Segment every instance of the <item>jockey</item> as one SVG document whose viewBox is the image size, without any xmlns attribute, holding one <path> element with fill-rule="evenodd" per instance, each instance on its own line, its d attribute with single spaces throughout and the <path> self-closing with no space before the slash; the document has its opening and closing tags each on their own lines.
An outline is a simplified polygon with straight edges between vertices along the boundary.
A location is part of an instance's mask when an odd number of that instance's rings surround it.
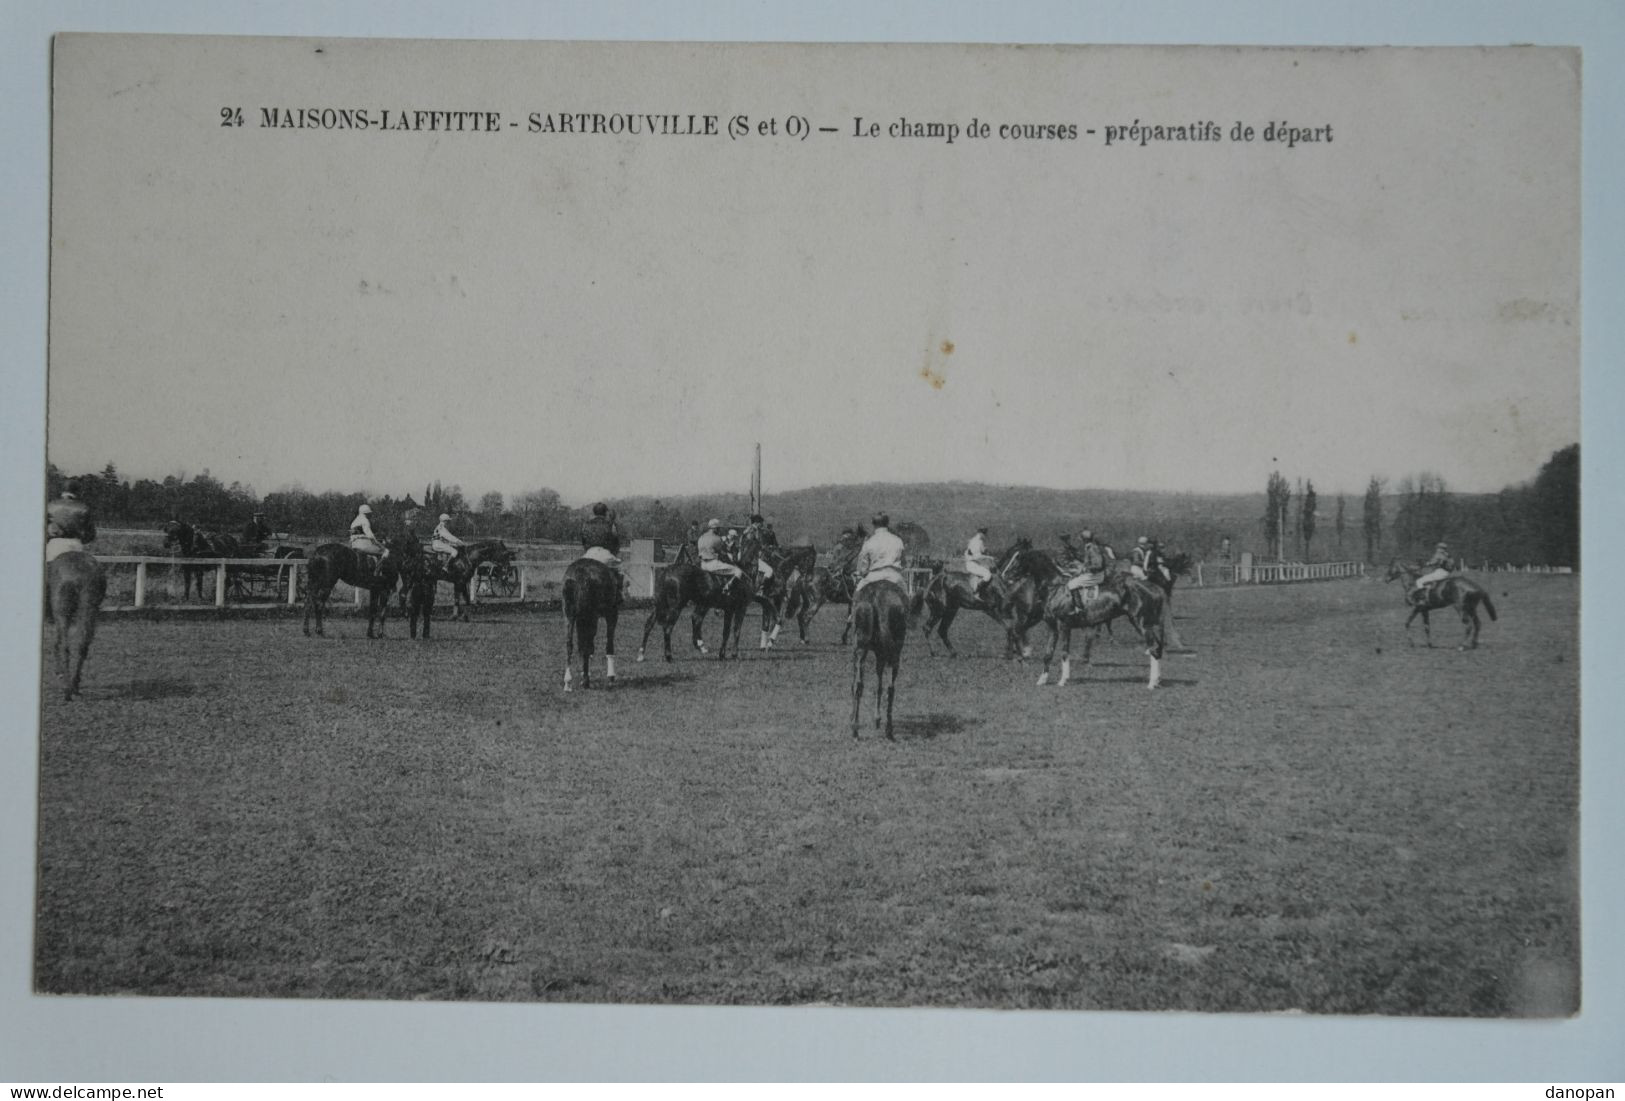
<svg viewBox="0 0 1625 1101">
<path fill-rule="evenodd" d="M 449 514 L 441 513 L 432 535 L 431 549 L 442 556 L 442 564 L 449 563 L 462 553 L 467 544 L 449 529 L 452 518 Z"/>
<path fill-rule="evenodd" d="M 760 579 L 759 587 L 764 588 L 774 575 L 774 571 L 762 552 L 768 548 L 768 531 L 765 520 L 761 514 L 752 514 L 749 519 L 749 525 L 746 532 L 755 542 L 758 549 L 756 568 Z M 773 542 L 776 546 L 776 536 Z M 741 545 L 745 542 L 742 537 Z"/>
<path fill-rule="evenodd" d="M 1091 529 L 1086 528 L 1077 534 L 1082 543 L 1082 547 L 1074 547 L 1066 534 L 1062 535 L 1063 549 L 1063 569 L 1067 572 L 1075 572 L 1066 585 L 1074 607 L 1081 611 L 1086 601 L 1098 595 L 1098 589 L 1104 578 L 1107 562 L 1106 554 L 1100 544 L 1096 542 Z"/>
<path fill-rule="evenodd" d="M 1136 580 L 1147 580 L 1150 564 L 1155 554 L 1149 537 L 1143 535 L 1137 538 L 1136 544 L 1130 554 L 1130 573 Z"/>
<path fill-rule="evenodd" d="M 903 540 L 889 530 L 889 515 L 878 512 L 873 518 L 874 531 L 864 543 L 854 564 L 853 574 L 860 577 L 853 592 L 853 601 L 864 586 L 874 581 L 890 581 L 900 586 L 905 584 L 901 566 L 906 547 Z"/>
<path fill-rule="evenodd" d="M 988 531 L 986 525 L 978 528 L 967 544 L 964 556 L 965 571 L 976 578 L 976 594 L 979 599 L 983 594 L 984 588 L 992 579 L 991 565 L 995 561 L 987 552 L 985 539 Z"/>
<path fill-rule="evenodd" d="M 708 523 L 706 532 L 696 541 L 701 570 L 709 574 L 722 574 L 725 578 L 723 592 L 728 593 L 734 580 L 743 576 L 743 570 L 727 560 L 726 538 L 720 533 L 721 521 L 713 517 Z"/>
<path fill-rule="evenodd" d="M 90 507 L 79 498 L 80 488 L 78 480 L 70 480 L 59 498 L 48 503 L 46 511 L 46 532 L 45 559 L 47 563 L 64 553 L 84 550 L 84 544 L 95 541 L 96 531 Z"/>
<path fill-rule="evenodd" d="M 1160 538 L 1153 538 L 1150 542 L 1150 549 L 1147 555 L 1145 567 L 1148 576 L 1154 581 L 1158 574 L 1166 582 L 1172 583 L 1173 578 L 1164 558 L 1164 546 Z"/>
<path fill-rule="evenodd" d="M 247 547 L 263 546 L 273 534 L 269 524 L 265 520 L 264 512 L 255 512 L 252 518 L 243 531 L 242 542 Z"/>
<path fill-rule="evenodd" d="M 1420 600 L 1423 592 L 1430 584 L 1446 579 L 1452 573 L 1452 559 L 1447 542 L 1442 541 L 1437 544 L 1432 555 L 1422 568 L 1423 572 L 1418 577 L 1413 587 L 1412 600 Z"/>
<path fill-rule="evenodd" d="M 592 516 L 582 526 L 580 534 L 584 557 L 602 563 L 612 571 L 617 583 L 617 599 L 624 597 L 628 582 L 620 568 L 621 561 L 618 555 L 622 534 L 616 522 L 614 514 L 604 502 L 597 502 L 592 507 Z M 437 528 L 437 536 L 441 529 Z"/>
<path fill-rule="evenodd" d="M 358 508 L 357 514 L 349 526 L 349 544 L 352 550 L 365 557 L 358 560 L 364 567 L 369 559 L 381 559 L 385 553 L 385 549 L 374 534 L 369 518 L 372 511 L 368 504 L 362 503 Z"/>
</svg>

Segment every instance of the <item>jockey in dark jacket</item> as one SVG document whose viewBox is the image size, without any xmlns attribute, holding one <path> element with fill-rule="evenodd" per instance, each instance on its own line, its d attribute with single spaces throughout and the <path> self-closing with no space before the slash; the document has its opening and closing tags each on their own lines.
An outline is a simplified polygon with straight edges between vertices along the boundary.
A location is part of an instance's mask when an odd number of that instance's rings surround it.
<svg viewBox="0 0 1625 1101">
<path fill-rule="evenodd" d="M 609 567 L 616 578 L 618 595 L 624 596 L 627 584 L 618 555 L 622 540 L 622 534 L 616 522 L 615 515 L 604 502 L 598 502 L 592 508 L 592 515 L 583 525 L 580 531 L 580 537 L 585 557 L 598 561 Z"/>
</svg>

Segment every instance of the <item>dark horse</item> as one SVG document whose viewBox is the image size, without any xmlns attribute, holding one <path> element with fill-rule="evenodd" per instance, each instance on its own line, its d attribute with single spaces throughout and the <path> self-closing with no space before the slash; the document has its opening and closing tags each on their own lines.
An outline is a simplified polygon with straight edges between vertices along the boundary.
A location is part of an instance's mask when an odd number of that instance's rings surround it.
<svg viewBox="0 0 1625 1101">
<path fill-rule="evenodd" d="M 385 556 L 364 566 L 360 560 L 363 556 L 345 544 L 331 543 L 318 546 L 311 553 L 307 570 L 305 610 L 303 627 L 306 637 L 310 635 L 310 620 L 313 612 L 316 620 L 316 635 L 323 635 L 323 619 L 327 601 L 335 584 L 340 581 L 369 593 L 367 638 L 382 637 L 389 597 L 400 576 L 398 549 L 392 541 L 385 540 Z M 377 636 L 373 631 L 377 622 Z"/>
<path fill-rule="evenodd" d="M 511 563 L 516 554 L 499 539 L 476 541 L 467 545 L 460 554 L 443 564 L 433 552 L 426 552 L 426 562 L 436 581 L 448 581 L 453 587 L 454 618 L 470 622 L 469 608 L 473 602 L 471 593 L 473 580 L 481 566 L 487 563 L 499 564 L 505 566 Z M 401 595 L 404 607 L 408 595 L 404 588 Z"/>
<path fill-rule="evenodd" d="M 1165 649 L 1163 623 L 1166 601 L 1160 588 L 1118 572 L 1110 572 L 1095 594 L 1078 608 L 1066 586 L 1067 578 L 1044 551 L 1024 550 L 1018 552 L 1008 573 L 1017 583 L 1011 599 L 1011 619 L 1037 614 L 1050 629 L 1051 636 L 1038 685 L 1048 684 L 1050 667 L 1058 642 L 1062 644 L 1062 670 L 1057 684 L 1066 685 L 1071 675 L 1070 648 L 1072 630 L 1099 627 L 1126 616 L 1143 638 L 1150 663 L 1148 689 L 1157 687 L 1161 679 L 1160 663 Z M 1088 663 L 1093 641 L 1093 632 L 1086 633 L 1083 663 Z"/>
<path fill-rule="evenodd" d="M 576 651 L 579 646 L 582 662 L 581 684 L 584 689 L 590 687 L 590 661 L 595 645 L 598 622 L 602 618 L 605 628 L 606 677 L 611 686 L 615 680 L 615 636 L 619 607 L 620 583 L 610 567 L 594 559 L 583 557 L 573 562 L 566 570 L 562 585 L 562 598 L 566 636 L 565 692 L 573 690 L 572 668 Z"/>
<path fill-rule="evenodd" d="M 816 566 L 798 576 L 785 604 L 784 613 L 786 618 L 796 618 L 801 641 L 807 643 L 806 627 L 825 603 L 851 605 L 855 583 L 848 570 L 852 560 L 829 567 Z M 851 628 L 849 621 L 844 628 L 840 641 L 843 646 L 847 643 Z"/>
<path fill-rule="evenodd" d="M 881 698 L 885 697 L 885 736 L 894 741 L 892 716 L 896 682 L 910 615 L 910 601 L 900 586 L 892 581 L 870 581 L 853 599 L 852 624 L 856 633 L 853 654 L 851 731 L 854 738 L 859 737 L 859 720 L 864 691 L 863 676 L 868 654 L 874 653 L 876 666 L 875 729 L 881 728 Z M 916 597 L 912 607 L 917 612 L 922 598 Z M 891 675 L 889 684 L 886 675 L 889 668 Z"/>
<path fill-rule="evenodd" d="M 105 596 L 106 584 L 103 568 L 91 554 L 69 550 L 47 563 L 47 597 L 49 613 L 55 628 L 54 652 L 57 676 L 62 683 L 64 700 L 71 700 L 78 691 L 82 671 L 93 637 L 99 608 Z"/>
<path fill-rule="evenodd" d="M 927 611 L 924 633 L 930 653 L 936 652 L 931 640 L 934 631 L 951 658 L 957 654 L 947 634 L 960 610 L 983 611 L 1007 630 L 1007 653 L 1011 656 L 1019 656 L 1025 631 L 1013 632 L 1004 612 L 1010 586 L 1004 574 L 1018 551 L 1031 548 L 1030 542 L 1021 540 L 1009 550 L 994 558 L 993 576 L 979 596 L 977 579 L 963 568 L 946 564 L 933 574 L 924 591 L 924 605 Z"/>
<path fill-rule="evenodd" d="M 206 532 L 177 519 L 165 523 L 163 547 L 167 551 L 178 548 L 182 558 L 214 558 L 225 559 L 241 557 L 242 553 L 238 540 L 230 534 Z M 182 566 L 183 580 L 183 600 L 188 598 L 195 582 L 199 600 L 205 599 L 202 587 L 202 574 L 211 567 L 199 565 Z"/>
<path fill-rule="evenodd" d="M 770 647 L 775 644 L 785 619 L 797 618 L 802 644 L 806 643 L 807 604 L 803 582 L 817 567 L 817 551 L 811 544 L 787 548 L 762 548 L 761 556 L 773 570 L 773 575 L 762 588 L 761 595 L 774 605 L 774 623 L 767 641 Z"/>
<path fill-rule="evenodd" d="M 1418 600 L 1413 592 L 1416 580 L 1424 572 L 1420 567 L 1394 558 L 1391 562 L 1386 580 L 1390 582 L 1403 577 L 1406 600 L 1411 610 L 1405 622 L 1407 641 L 1414 645 L 1409 634 L 1412 621 L 1420 614 L 1423 622 L 1427 646 L 1432 647 L 1429 620 L 1429 611 L 1452 607 L 1458 611 L 1464 627 L 1464 637 L 1459 649 L 1477 648 L 1481 622 L 1476 611 L 1481 604 L 1494 622 L 1498 615 L 1488 592 L 1469 578 L 1455 575 L 1429 585 Z"/>
<path fill-rule="evenodd" d="M 723 635 L 717 657 L 726 659 L 731 639 L 736 660 L 745 616 L 752 603 L 761 606 L 763 616 L 763 647 L 776 612 L 770 600 L 757 592 L 749 575 L 738 578 L 725 591 L 724 578 L 685 561 L 666 567 L 658 583 L 654 608 L 646 622 L 637 660 L 643 661 L 649 636 L 657 623 L 663 628 L 664 660 L 672 661 L 671 634 L 684 607 L 692 605 L 693 648 L 704 655 L 707 651 L 700 633 L 708 610 L 715 608 L 722 613 Z"/>
<path fill-rule="evenodd" d="M 416 538 L 409 537 L 391 545 L 392 555 L 396 560 L 403 610 L 408 620 L 410 637 L 419 638 L 419 626 L 421 621 L 423 641 L 429 640 L 437 585 L 442 576 L 439 565 Z"/>
</svg>

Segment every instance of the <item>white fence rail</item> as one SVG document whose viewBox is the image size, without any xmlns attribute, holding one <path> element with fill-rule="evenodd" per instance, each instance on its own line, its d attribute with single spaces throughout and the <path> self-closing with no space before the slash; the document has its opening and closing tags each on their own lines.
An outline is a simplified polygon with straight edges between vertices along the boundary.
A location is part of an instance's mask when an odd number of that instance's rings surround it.
<svg viewBox="0 0 1625 1101">
<path fill-rule="evenodd" d="M 1345 562 L 1316 563 L 1222 564 L 1196 563 L 1192 580 L 1198 586 L 1249 584 L 1269 584 L 1365 577 L 1368 569 L 1364 562 L 1349 561 Z"/>
</svg>

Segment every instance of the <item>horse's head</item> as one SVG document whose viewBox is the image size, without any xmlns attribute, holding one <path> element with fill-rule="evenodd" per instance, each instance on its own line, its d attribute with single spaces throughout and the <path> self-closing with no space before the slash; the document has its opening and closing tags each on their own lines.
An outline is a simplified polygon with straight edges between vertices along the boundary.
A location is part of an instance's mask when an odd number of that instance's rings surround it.
<svg viewBox="0 0 1625 1101">
<path fill-rule="evenodd" d="M 164 535 L 163 546 L 166 550 L 178 544 L 183 546 L 190 531 L 187 525 L 178 520 L 170 520 L 164 526 Z"/>
<path fill-rule="evenodd" d="M 1172 576 L 1176 577 L 1183 576 L 1189 573 L 1193 564 L 1192 556 L 1188 553 L 1182 551 L 1165 557 L 1163 561 Z"/>
<path fill-rule="evenodd" d="M 1407 570 L 1397 557 L 1391 559 L 1385 580 L 1387 583 L 1406 576 Z"/>
</svg>

